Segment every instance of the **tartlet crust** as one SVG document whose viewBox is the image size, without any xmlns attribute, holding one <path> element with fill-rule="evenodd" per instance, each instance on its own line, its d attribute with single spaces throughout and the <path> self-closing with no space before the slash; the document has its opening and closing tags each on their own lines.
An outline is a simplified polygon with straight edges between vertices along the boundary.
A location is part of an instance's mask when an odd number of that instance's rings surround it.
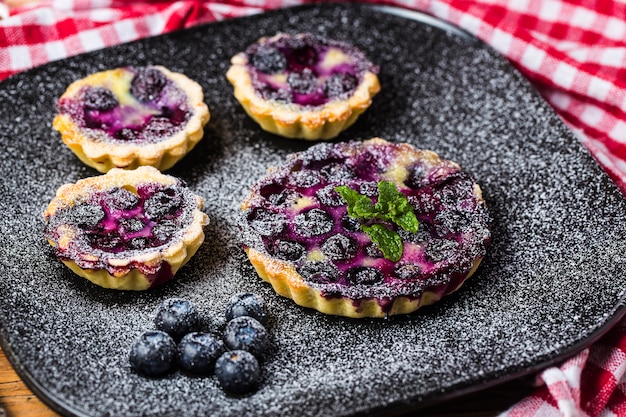
<svg viewBox="0 0 626 417">
<path fill-rule="evenodd" d="M 190 260 L 204 241 L 204 228 L 209 222 L 208 216 L 201 210 L 205 200 L 194 194 L 195 205 L 192 215 L 192 219 L 180 238 L 164 247 L 146 249 L 138 253 L 121 252 L 118 256 L 109 257 L 104 268 L 90 269 L 79 266 L 77 262 L 65 257 L 60 257 L 61 261 L 76 274 L 103 288 L 123 290 L 145 290 L 152 287 L 162 268 L 166 265 L 172 278 L 180 268 Z M 153 167 L 147 166 L 132 170 L 112 169 L 105 175 L 81 179 L 75 183 L 62 185 L 57 191 L 55 197 L 48 206 L 43 215 L 46 221 L 61 209 L 75 204 L 85 199 L 92 193 L 117 187 L 133 191 L 141 184 L 150 183 L 158 183 L 164 185 L 170 185 L 176 182 L 175 178 L 161 173 Z M 67 251 L 71 242 L 76 236 L 76 228 L 71 226 L 60 227 L 58 241 L 47 239 L 50 245 L 56 249 L 57 253 L 63 253 Z M 98 259 L 94 254 L 94 260 Z"/>
<path fill-rule="evenodd" d="M 161 71 L 181 89 L 187 96 L 188 104 L 193 116 L 187 121 L 183 129 L 165 140 L 155 143 L 140 144 L 134 143 L 120 143 L 95 139 L 73 121 L 68 114 L 57 114 L 53 121 L 53 128 L 61 133 L 62 140 L 82 162 L 104 174 L 113 168 L 134 169 L 140 166 L 152 166 L 163 171 L 169 169 L 194 148 L 204 135 L 204 127 L 210 119 L 210 112 L 204 101 L 204 94 L 201 86 L 183 74 L 173 72 L 162 66 L 153 66 Z M 99 85 L 114 79 L 127 76 L 125 68 L 117 68 L 92 74 L 71 84 L 60 98 L 68 98 L 75 97 L 84 86 Z"/>
<path fill-rule="evenodd" d="M 234 96 L 248 115 L 260 125 L 263 130 L 288 138 L 311 140 L 330 140 L 352 125 L 365 110 L 370 107 L 373 98 L 381 89 L 377 75 L 370 71 L 364 73 L 359 85 L 349 98 L 341 100 L 333 100 L 321 106 L 310 107 L 293 104 L 282 103 L 278 101 L 265 99 L 256 93 L 248 67 L 248 61 L 245 53 L 241 52 L 232 57 L 231 66 L 225 75 L 234 88 Z M 261 42 L 267 38 L 261 38 Z"/>
<path fill-rule="evenodd" d="M 472 276 L 482 262 L 482 257 L 476 258 L 471 269 L 459 285 L 453 289 L 446 289 L 445 294 L 443 292 L 425 291 L 417 297 L 410 297 L 400 296 L 391 301 L 394 304 L 385 311 L 379 302 L 373 298 L 364 298 L 356 300 L 341 296 L 330 298 L 324 296 L 321 291 L 306 284 L 303 278 L 296 270 L 292 263 L 271 257 L 253 248 L 245 248 L 245 252 L 260 278 L 272 285 L 274 291 L 280 295 L 291 299 L 300 306 L 314 309 L 325 314 L 356 318 L 370 317 L 375 318 L 382 318 L 394 315 L 407 314 L 414 312 L 424 306 L 431 305 L 438 301 L 444 296 L 458 290 L 466 280 Z"/>
</svg>

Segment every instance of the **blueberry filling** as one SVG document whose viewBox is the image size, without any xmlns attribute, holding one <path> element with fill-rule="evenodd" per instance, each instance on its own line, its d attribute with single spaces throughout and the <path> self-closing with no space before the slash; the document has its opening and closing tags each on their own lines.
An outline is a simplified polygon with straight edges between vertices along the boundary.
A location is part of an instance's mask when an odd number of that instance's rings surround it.
<svg viewBox="0 0 626 417">
<path fill-rule="evenodd" d="M 78 234 L 75 244 L 77 252 L 88 254 L 96 250 L 106 253 L 115 254 L 127 251 L 155 248 L 164 245 L 191 222 L 191 212 L 189 208 L 194 206 L 192 196 L 179 185 L 167 186 L 152 184 L 146 184 L 138 187 L 136 194 L 123 188 L 115 188 L 103 191 L 93 192 L 86 201 L 60 209 L 48 222 L 45 233 L 52 241 L 58 241 L 59 228 L 68 225 L 76 227 L 83 232 Z M 86 249 L 81 249 L 81 245 L 87 245 Z"/>
<path fill-rule="evenodd" d="M 373 297 L 381 301 L 397 296 L 419 297 L 425 289 L 435 284 L 435 291 L 445 292 L 447 288 L 456 288 L 464 280 L 476 257 L 484 257 L 490 236 L 488 227 L 491 219 L 484 203 L 479 202 L 471 176 L 459 171 L 457 166 L 444 161 L 434 166 L 420 162 L 407 166 L 408 174 L 399 190 L 405 195 L 419 221 L 417 233 L 401 230 L 390 222 L 389 227 L 398 231 L 404 250 L 400 261 L 394 262 L 384 257 L 382 251 L 362 230 L 369 222 L 348 216 L 346 202 L 334 189 L 344 184 L 370 197 L 375 204 L 378 198 L 377 183 L 398 158 L 398 148 L 388 143 L 371 148 L 339 143 L 316 145 L 288 160 L 255 186 L 258 197 L 245 213 L 244 220 L 252 234 L 260 238 L 262 247 L 250 240 L 251 246 L 281 260 L 292 262 L 305 282 L 320 290 L 326 298 L 349 294 L 351 298 Z"/>
<path fill-rule="evenodd" d="M 363 75 L 368 71 L 377 72 L 378 68 L 371 64 L 360 50 L 348 44 L 309 34 L 302 34 L 297 36 L 282 35 L 250 46 L 246 52 L 254 87 L 258 95 L 266 99 L 306 106 L 320 106 L 334 100 L 343 100 L 350 96 L 356 89 Z"/>
<path fill-rule="evenodd" d="M 93 140 L 103 140 L 124 143 L 156 143 L 167 139 L 183 129 L 184 124 L 190 119 L 191 113 L 185 93 L 169 79 L 159 69 L 151 67 L 129 67 L 124 70 L 130 72 L 132 77 L 127 90 L 118 97 L 110 88 L 103 86 L 84 86 L 75 97 L 60 99 L 57 105 L 59 112 L 67 115 L 80 127 L 104 132 L 105 135 L 95 133 L 90 136 Z M 119 84 L 123 87 L 123 81 L 119 79 L 111 79 L 111 85 Z"/>
</svg>

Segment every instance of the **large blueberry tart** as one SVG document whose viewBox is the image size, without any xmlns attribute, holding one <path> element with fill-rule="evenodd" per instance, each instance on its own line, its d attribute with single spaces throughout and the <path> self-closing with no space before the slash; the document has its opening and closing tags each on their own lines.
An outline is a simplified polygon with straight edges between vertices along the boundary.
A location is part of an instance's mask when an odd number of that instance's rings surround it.
<svg viewBox="0 0 626 417">
<path fill-rule="evenodd" d="M 371 63 L 362 51 L 347 43 L 308 33 L 292 35 L 280 33 L 270 38 L 262 38 L 232 58 L 227 77 L 234 87 L 234 94 L 245 110 L 264 130 L 286 137 L 313 140 L 333 138 L 354 123 L 357 119 L 370 105 L 373 97 L 380 89 L 377 73 L 379 68 Z"/>
<path fill-rule="evenodd" d="M 408 144 L 394 144 L 378 138 L 361 142 L 317 144 L 305 151 L 289 155 L 283 164 L 273 168 L 253 186 L 249 195 L 243 202 L 242 223 L 244 248 L 260 277 L 271 283 L 276 292 L 292 299 L 298 304 L 330 314 L 354 317 L 381 317 L 412 312 L 456 290 L 475 272 L 484 256 L 490 239 L 490 216 L 479 187 L 470 175 L 453 162 L 441 158 L 431 151 L 419 150 Z"/>
<path fill-rule="evenodd" d="M 181 180 L 161 173 L 155 168 L 146 166 L 132 170 L 112 169 L 107 174 L 80 180 L 75 183 L 62 185 L 44 213 L 46 224 L 44 235 L 55 250 L 57 257 L 74 272 L 102 287 L 126 290 L 143 290 L 162 284 L 170 279 L 195 253 L 204 240 L 203 228 L 208 222 L 208 216 L 201 211 L 204 200 L 189 190 Z"/>
<path fill-rule="evenodd" d="M 161 66 L 117 68 L 92 74 L 71 84 L 57 102 L 58 113 L 53 122 L 53 127 L 61 133 L 63 142 L 86 164 L 102 172 L 115 168 L 133 169 L 139 166 L 150 165 L 162 170 L 169 169 L 192 149 L 203 136 L 203 129 L 210 117 L 201 86 L 184 75 L 172 72 Z"/>
</svg>

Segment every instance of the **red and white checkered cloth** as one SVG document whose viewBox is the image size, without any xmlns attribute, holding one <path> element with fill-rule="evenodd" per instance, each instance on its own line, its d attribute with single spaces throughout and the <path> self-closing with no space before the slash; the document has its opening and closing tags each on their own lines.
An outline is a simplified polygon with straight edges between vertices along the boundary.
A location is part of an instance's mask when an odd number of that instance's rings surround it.
<svg viewBox="0 0 626 417">
<path fill-rule="evenodd" d="M 462 28 L 480 38 L 510 60 L 534 85 L 606 170 L 622 191 L 626 194 L 626 3 L 610 0 L 401 0 L 365 0 L 425 12 Z M 97 0 L 44 0 L 10 10 L 0 2 L 0 80 L 32 67 L 80 53 L 200 24 L 292 5 L 307 3 L 312 0 L 237 0 L 220 2 L 205 0 L 155 1 Z M 558 367 L 549 368 L 537 377 L 541 384 L 536 393 L 506 411 L 505 416 L 626 416 L 626 323 L 621 323 L 597 343 Z"/>
</svg>

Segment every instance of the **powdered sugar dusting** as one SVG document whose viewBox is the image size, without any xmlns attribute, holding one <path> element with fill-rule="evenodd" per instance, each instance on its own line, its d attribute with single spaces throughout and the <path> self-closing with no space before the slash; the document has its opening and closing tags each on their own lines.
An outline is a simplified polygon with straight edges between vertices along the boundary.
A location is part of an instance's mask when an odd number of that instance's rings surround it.
<svg viewBox="0 0 626 417">
<path fill-rule="evenodd" d="M 544 102 L 508 64 L 489 49 L 423 25 L 366 8 L 328 5 L 271 13 L 220 23 L 98 52 L 49 65 L 12 78 L 0 84 L 0 137 L 3 147 L 0 235 L 3 240 L 0 252 L 0 340 L 24 376 L 35 381 L 65 414 L 88 415 L 345 415 L 390 407 L 404 410 L 534 368 L 576 348 L 622 312 L 626 274 L 625 204 L 622 196 Z M 253 182 L 290 153 L 307 148 L 311 144 L 280 139 L 263 132 L 241 110 L 224 75 L 232 55 L 260 37 L 280 30 L 293 33 L 305 30 L 352 42 L 379 64 L 382 89 L 369 110 L 337 140 L 366 139 L 376 135 L 395 142 L 406 141 L 457 162 L 478 180 L 493 217 L 492 244 L 478 272 L 458 292 L 416 314 L 385 320 L 352 320 L 306 311 L 274 293 L 252 270 L 241 248 L 238 221 L 241 203 Z M 96 174 L 73 157 L 50 127 L 55 101 L 68 83 L 104 67 L 159 63 L 201 82 L 213 115 L 202 142 L 169 172 L 184 179 L 192 190 L 204 198 L 211 222 L 205 231 L 207 239 L 194 258 L 164 287 L 141 293 L 105 291 L 75 276 L 56 260 L 43 235 L 42 213 L 59 185 Z M 224 326 L 223 310 L 231 295 L 242 290 L 260 293 L 268 303 L 271 340 L 260 390 L 243 398 L 225 395 L 214 377 L 194 378 L 177 371 L 161 379 L 147 379 L 131 372 L 127 350 L 140 333 L 151 328 L 156 307 L 167 297 L 184 297 L 196 303 L 206 329 L 216 332 Z M 336 21 L 348 21 L 353 29 L 345 32 Z"/>
</svg>

